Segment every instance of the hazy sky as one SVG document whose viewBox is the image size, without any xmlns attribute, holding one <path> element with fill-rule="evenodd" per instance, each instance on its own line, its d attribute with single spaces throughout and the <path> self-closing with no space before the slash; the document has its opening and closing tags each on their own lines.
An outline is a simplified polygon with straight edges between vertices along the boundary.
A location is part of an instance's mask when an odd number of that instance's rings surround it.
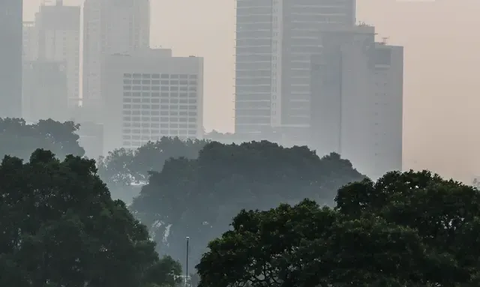
<svg viewBox="0 0 480 287">
<path fill-rule="evenodd" d="M 405 45 L 404 136 L 404 164 L 406 168 L 426 168 L 460 180 L 467 180 L 475 174 L 480 174 L 477 152 L 480 138 L 476 133 L 478 120 L 476 106 L 480 104 L 480 37 L 477 32 L 480 25 L 480 0 L 437 0 L 433 2 L 424 2 L 412 0 L 357 0 L 358 6 L 357 20 L 376 26 L 379 37 L 389 37 L 388 43 Z M 196 55 L 205 57 L 205 126 L 206 130 L 232 131 L 234 122 L 233 102 L 234 68 L 234 39 L 235 19 L 234 0 L 152 0 L 152 45 L 173 48 L 174 54 L 181 56 Z M 26 4 L 25 19 L 31 20 L 41 0 L 23 0 Z M 80 4 L 81 0 L 65 0 L 65 4 Z"/>
</svg>

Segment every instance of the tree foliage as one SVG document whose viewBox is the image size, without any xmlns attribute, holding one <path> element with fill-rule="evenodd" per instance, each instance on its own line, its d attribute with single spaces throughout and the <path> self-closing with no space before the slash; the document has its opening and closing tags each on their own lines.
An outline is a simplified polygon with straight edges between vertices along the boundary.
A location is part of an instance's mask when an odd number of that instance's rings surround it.
<svg viewBox="0 0 480 287">
<path fill-rule="evenodd" d="M 321 208 L 314 201 L 306 200 L 295 206 L 284 204 L 267 211 L 241 211 L 234 219 L 230 230 L 211 242 L 197 269 L 201 278 L 200 287 L 247 286 L 251 287 L 270 286 L 294 287 L 323 286 L 341 287 L 346 286 L 398 287 L 409 286 L 478 286 L 480 253 L 476 250 L 480 219 L 480 192 L 475 188 L 450 180 L 445 180 L 426 171 L 418 172 L 389 172 L 376 182 L 366 179 L 360 182 L 352 183 L 340 189 L 336 198 L 337 206 L 333 209 L 325 207 Z"/>
<path fill-rule="evenodd" d="M 202 140 L 191 140 L 183 141 L 178 138 L 173 138 L 164 137 L 160 141 L 148 143 L 135 150 L 119 149 L 109 152 L 108 156 L 100 159 L 98 163 L 99 173 L 100 177 L 106 182 L 114 197 L 120 198 L 125 201 L 131 201 L 133 197 L 139 193 L 139 189 L 137 186 L 147 182 L 151 171 L 161 171 L 166 161 L 171 158 L 176 158 L 183 157 L 192 159 L 197 158 L 200 150 L 205 146 L 207 142 Z"/>
<path fill-rule="evenodd" d="M 7 155 L 18 157 L 27 161 L 33 151 L 39 148 L 53 151 L 60 159 L 70 154 L 78 156 L 83 156 L 85 152 L 83 148 L 78 144 L 79 137 L 76 133 L 80 126 L 72 122 L 67 122 L 61 123 L 50 119 L 46 120 L 41 120 L 37 123 L 33 124 L 28 124 L 22 119 L 0 118 L 0 157 Z"/>
<path fill-rule="evenodd" d="M 172 283 L 179 274 L 179 264 L 168 258 L 160 259 L 155 251 L 155 243 L 150 240 L 146 227 L 133 218 L 123 202 L 111 200 L 109 191 L 96 174 L 95 161 L 69 155 L 62 161 L 56 158 L 52 152 L 38 149 L 32 154 L 29 161 L 25 163 L 19 158 L 6 156 L 0 166 L 0 286 L 37 287 L 52 286 L 87 287 L 140 287 L 152 283 L 159 284 Z"/>
<path fill-rule="evenodd" d="M 153 173 L 147 185 L 143 187 L 140 195 L 134 199 L 131 209 L 138 218 L 151 229 L 152 235 L 157 241 L 161 251 L 171 255 L 177 259 L 185 259 L 185 236 L 191 236 L 191 261 L 197 262 L 209 241 L 228 229 L 230 221 L 242 208 L 251 209 L 268 209 L 282 202 L 297 203 L 304 198 L 309 197 L 326 203 L 333 202 L 336 189 L 349 182 L 359 180 L 363 178 L 347 160 L 342 160 L 338 155 L 334 154 L 321 159 L 312 151 L 305 147 L 284 148 L 275 144 L 266 141 L 249 143 L 225 145 L 215 142 L 207 144 L 201 151 L 197 159 L 180 158 L 167 160 L 161 172 Z"/>
</svg>

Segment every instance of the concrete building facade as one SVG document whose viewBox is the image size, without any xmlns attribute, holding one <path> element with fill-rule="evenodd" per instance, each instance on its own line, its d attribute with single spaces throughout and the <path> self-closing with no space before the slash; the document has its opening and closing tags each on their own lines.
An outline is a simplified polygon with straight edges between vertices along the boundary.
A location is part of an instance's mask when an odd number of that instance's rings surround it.
<svg viewBox="0 0 480 287">
<path fill-rule="evenodd" d="M 28 61 L 24 62 L 23 73 L 23 97 L 22 101 L 23 117 L 27 122 L 35 123 L 40 120 L 51 119 L 58 121 L 64 121 L 68 120 L 68 99 L 66 96 L 68 91 L 66 67 L 62 62 L 43 60 L 37 60 L 33 61 Z"/>
<path fill-rule="evenodd" d="M 113 55 L 105 58 L 102 76 L 102 94 L 104 98 L 104 105 L 108 107 L 102 114 L 104 126 L 104 153 L 117 148 L 136 148 L 150 141 L 155 141 L 165 136 L 183 138 L 203 138 L 203 58 L 195 57 L 172 57 L 171 49 L 149 49 L 128 55 Z"/>
<path fill-rule="evenodd" d="M 51 61 L 60 63 L 65 69 L 67 84 L 67 92 L 66 97 L 70 107 L 77 106 L 80 96 L 79 90 L 80 88 L 80 78 L 79 74 L 80 70 L 80 14 L 81 10 L 79 6 L 64 6 L 62 0 L 57 0 L 55 5 L 42 5 L 35 18 L 35 23 L 38 39 L 38 59 L 41 61 Z"/>
<path fill-rule="evenodd" d="M 22 105 L 22 42 L 23 34 L 22 30 L 23 26 L 23 0 L 2 0 L 0 3 L 0 117 L 21 117 L 22 113 L 21 109 Z"/>
<path fill-rule="evenodd" d="M 236 52 L 235 125 L 236 133 L 242 134 L 248 137 L 256 134 L 269 133 L 272 129 L 281 133 L 285 133 L 292 143 L 304 141 L 309 130 L 310 118 L 310 61 L 313 54 L 319 53 L 319 33 L 325 26 L 345 26 L 349 27 L 355 25 L 355 0 L 316 1 L 306 0 L 275 0 L 269 1 L 259 0 L 237 0 Z"/>
<path fill-rule="evenodd" d="M 319 155 L 337 152 L 344 158 L 349 159 L 359 171 L 375 179 L 389 170 L 402 170 L 403 89 L 403 48 L 375 42 L 375 29 L 369 26 L 359 26 L 349 29 L 329 29 L 321 33 L 322 43 L 321 54 L 312 57 L 311 140 L 311 146 L 316 149 Z"/>
<path fill-rule="evenodd" d="M 23 63 L 27 62 L 34 61 L 38 59 L 38 36 L 36 27 L 34 21 L 30 21 L 28 22 L 23 22 L 23 47 L 22 51 Z"/>
<path fill-rule="evenodd" d="M 103 58 L 110 55 L 117 54 L 129 54 L 138 50 L 149 48 L 150 24 L 150 0 L 86 0 L 84 6 L 84 34 L 83 67 L 83 106 L 90 111 L 90 118 L 99 121 L 95 116 L 101 113 L 101 105 L 102 99 L 101 90 L 102 78 L 101 80 Z"/>
</svg>

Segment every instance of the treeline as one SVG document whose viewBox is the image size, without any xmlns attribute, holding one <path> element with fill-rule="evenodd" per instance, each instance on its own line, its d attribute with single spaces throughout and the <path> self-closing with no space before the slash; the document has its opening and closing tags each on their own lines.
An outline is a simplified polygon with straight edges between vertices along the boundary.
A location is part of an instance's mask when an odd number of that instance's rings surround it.
<svg viewBox="0 0 480 287">
<path fill-rule="evenodd" d="M 360 180 L 364 177 L 353 168 L 349 161 L 342 159 L 335 153 L 320 159 L 313 151 L 305 147 L 284 148 L 269 142 L 255 142 L 238 145 L 232 144 L 228 145 L 202 140 L 194 140 L 182 141 L 177 138 L 164 138 L 157 142 L 147 144 L 135 150 L 117 149 L 97 161 L 97 173 L 110 190 L 113 198 L 119 198 L 128 203 L 134 202 L 129 208 L 141 222 L 147 225 L 158 244 L 158 252 L 183 260 L 185 256 L 184 240 L 187 235 L 191 237 L 191 256 L 193 262 L 198 262 L 209 241 L 228 229 L 229 221 L 241 208 L 252 209 L 261 209 L 270 208 L 282 203 L 296 203 L 305 198 L 315 199 L 324 204 L 332 204 L 337 189 L 349 182 Z M 0 121 L 0 141 L 10 140 L 9 146 L 3 146 L 3 153 L 25 159 L 37 148 L 49 149 L 61 159 L 69 153 L 80 157 L 85 153 L 78 143 L 78 126 L 72 122 L 60 123 L 50 120 L 42 121 L 37 124 L 26 124 L 23 120 L 8 119 Z"/>
<path fill-rule="evenodd" d="M 33 152 L 28 162 L 16 157 L 5 156 L 0 165 L 0 286 L 33 287 L 60 287 L 64 286 L 83 287 L 129 287 L 176 286 L 180 281 L 181 265 L 170 257 L 160 258 L 155 249 L 155 243 L 150 240 L 147 228 L 133 217 L 123 202 L 112 200 L 109 191 L 97 175 L 94 161 L 70 155 L 63 160 L 57 159 L 52 152 L 40 149 Z"/>
<path fill-rule="evenodd" d="M 76 132 L 81 127 L 73 122 L 61 123 L 50 119 L 46 120 L 41 120 L 37 123 L 27 123 L 22 119 L 0 118 L 0 157 L 2 158 L 6 155 L 14 156 L 26 160 L 28 160 L 33 151 L 39 148 L 51 151 L 56 154 L 58 158 L 63 158 L 68 155 L 83 156 L 85 153 L 84 149 L 78 144 L 79 137 Z"/>
<path fill-rule="evenodd" d="M 43 287 L 110 287 L 174 287 L 181 283 L 181 265 L 186 255 L 185 238 L 190 237 L 190 258 L 198 273 L 189 280 L 193 286 L 210 287 L 239 286 L 253 287 L 272 286 L 372 286 L 398 287 L 407 286 L 479 286 L 480 280 L 477 234 L 480 230 L 480 194 L 477 188 L 441 178 L 429 172 L 390 172 L 374 183 L 354 169 L 349 161 L 334 153 L 321 158 L 306 147 L 285 148 L 267 141 L 238 144 L 225 144 L 201 140 L 183 141 L 169 137 L 133 150 L 117 149 L 97 162 L 82 157 L 85 151 L 78 145 L 77 126 L 73 122 L 60 123 L 49 120 L 30 125 L 20 120 L 0 120 L 0 150 L 3 160 L 0 166 L 0 286 Z M 133 202 L 129 205 L 113 198 L 123 197 Z"/>
<path fill-rule="evenodd" d="M 191 259 L 197 263 L 209 240 L 219 235 L 228 229 L 231 218 L 242 209 L 269 209 L 281 203 L 297 203 L 305 198 L 315 199 L 323 204 L 332 204 L 338 188 L 350 182 L 360 180 L 364 177 L 353 168 L 349 161 L 341 159 L 336 153 L 321 159 L 306 147 L 283 148 L 275 143 L 264 142 L 225 145 L 214 142 L 206 144 L 195 159 L 182 157 L 168 159 L 161 170 L 152 172 L 148 184 L 143 187 L 139 196 L 134 199 L 130 209 L 150 230 L 159 245 L 159 251 L 180 259 L 185 257 L 185 247 L 184 240 L 186 236 L 191 237 Z M 195 149 L 199 146 L 193 145 Z"/>
<path fill-rule="evenodd" d="M 411 172 L 389 172 L 376 182 L 365 180 L 347 185 L 338 191 L 335 208 L 323 207 L 311 200 L 305 200 L 296 205 L 283 204 L 267 211 L 243 210 L 231 221 L 232 229 L 209 243 L 209 250 L 202 258 L 197 268 L 200 278 L 200 287 L 246 286 L 252 287 L 275 286 L 293 286 L 300 287 L 323 286 L 346 286 L 389 287 L 420 286 L 424 287 L 445 286 L 459 287 L 466 286 L 480 286 L 480 254 L 478 236 L 480 229 L 480 193 L 478 189 L 452 180 L 445 180 L 427 171 Z"/>
</svg>

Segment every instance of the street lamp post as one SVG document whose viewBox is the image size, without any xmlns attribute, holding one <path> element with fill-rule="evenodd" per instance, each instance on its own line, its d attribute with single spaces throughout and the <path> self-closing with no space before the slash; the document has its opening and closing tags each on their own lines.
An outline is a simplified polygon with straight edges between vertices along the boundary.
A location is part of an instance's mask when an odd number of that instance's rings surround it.
<svg viewBox="0 0 480 287">
<path fill-rule="evenodd" d="M 188 287 L 188 283 L 189 261 L 189 243 L 190 237 L 187 236 L 186 239 L 186 259 L 185 276 L 185 287 Z"/>
</svg>

